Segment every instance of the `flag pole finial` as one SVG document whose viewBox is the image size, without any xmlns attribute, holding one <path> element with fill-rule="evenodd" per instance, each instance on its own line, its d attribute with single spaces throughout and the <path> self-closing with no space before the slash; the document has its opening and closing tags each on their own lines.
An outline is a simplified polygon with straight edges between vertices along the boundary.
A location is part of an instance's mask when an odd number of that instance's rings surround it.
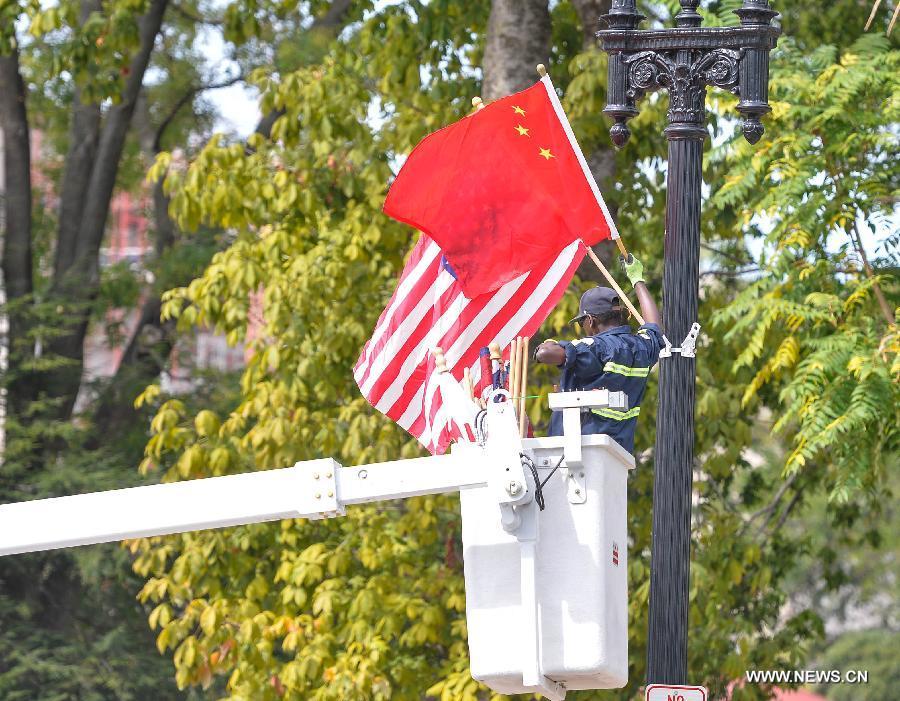
<svg viewBox="0 0 900 701">
<path fill-rule="evenodd" d="M 479 96 L 474 96 L 471 101 L 473 107 L 476 111 L 482 109 L 484 105 L 482 98 Z"/>
<path fill-rule="evenodd" d="M 546 77 L 547 73 L 547 71 L 545 65 L 541 63 L 539 63 L 536 67 L 537 72 L 541 78 Z"/>
</svg>

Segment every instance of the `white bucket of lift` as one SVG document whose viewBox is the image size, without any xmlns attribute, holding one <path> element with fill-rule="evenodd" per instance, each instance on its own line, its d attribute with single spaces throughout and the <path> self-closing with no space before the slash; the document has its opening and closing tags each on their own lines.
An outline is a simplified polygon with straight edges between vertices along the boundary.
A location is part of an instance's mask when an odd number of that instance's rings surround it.
<svg viewBox="0 0 900 701">
<path fill-rule="evenodd" d="M 623 687 L 628 679 L 628 657 L 626 489 L 627 472 L 634 467 L 634 458 L 606 435 L 582 435 L 583 467 L 568 470 L 564 462 L 544 487 L 545 510 L 538 513 L 538 534 L 535 549 L 535 575 L 540 668 L 544 676 L 565 686 L 569 690 Z M 523 640 L 534 634 L 521 610 L 521 545 L 515 536 L 502 529 L 497 499 L 488 487 L 461 491 L 461 502 L 468 636 L 472 676 L 499 693 L 512 694 L 534 691 L 523 684 Z M 564 437 L 524 439 L 524 451 L 536 464 L 542 481 L 563 456 Z"/>
</svg>

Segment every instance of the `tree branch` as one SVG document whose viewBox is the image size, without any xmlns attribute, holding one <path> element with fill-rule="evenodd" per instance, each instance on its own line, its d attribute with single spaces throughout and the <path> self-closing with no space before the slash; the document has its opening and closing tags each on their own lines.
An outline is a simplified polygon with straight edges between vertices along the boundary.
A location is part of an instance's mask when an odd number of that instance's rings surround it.
<svg viewBox="0 0 900 701">
<path fill-rule="evenodd" d="M 149 383 L 159 376 L 170 356 L 175 343 L 176 336 L 174 321 L 160 322 L 161 302 L 159 296 L 151 292 L 149 298 L 143 303 L 135 329 L 125 348 L 116 373 L 105 386 L 94 403 L 92 416 L 95 429 L 86 443 L 88 449 L 99 447 L 108 436 L 118 434 L 134 423 L 136 411 L 133 404 L 134 397 Z"/>
<path fill-rule="evenodd" d="M 91 281 L 96 277 L 98 270 L 97 253 L 102 243 L 111 198 L 126 137 L 157 35 L 169 0 L 152 0 L 146 13 L 141 19 L 139 25 L 140 45 L 131 62 L 128 77 L 119 103 L 110 108 L 100 138 L 95 166 L 92 172 L 84 214 L 79 229 L 79 238 L 76 254 L 82 273 Z"/>
<path fill-rule="evenodd" d="M 324 28 L 331 29 L 342 29 L 344 25 L 347 14 L 352 4 L 352 0 L 334 0 L 327 11 L 319 17 L 315 18 L 311 26 L 312 29 Z"/>
<path fill-rule="evenodd" d="M 853 235 L 850 236 L 852 244 L 859 255 L 862 261 L 865 273 L 872 282 L 873 291 L 876 297 L 880 310 L 890 328 L 895 325 L 895 316 L 893 311 L 887 301 L 871 267 L 863 244 L 855 217 L 852 226 Z"/>
<path fill-rule="evenodd" d="M 708 244 L 701 242 L 700 247 L 743 266 L 751 265 L 755 262 L 744 258 L 728 252 L 722 251 Z"/>
<path fill-rule="evenodd" d="M 246 79 L 242 72 L 237 75 L 220 82 L 197 86 L 193 86 L 183 94 L 162 121 L 156 130 L 152 143 L 152 147 L 155 153 L 161 151 L 161 142 L 165 132 L 182 108 L 188 104 L 199 94 L 206 91 L 220 89 L 231 86 Z"/>
<path fill-rule="evenodd" d="M 750 268 L 746 268 L 739 270 L 708 270 L 701 273 L 700 277 L 708 276 L 715 277 L 739 277 L 748 274 L 757 273 L 761 271 L 761 268 L 757 267 Z"/>
<path fill-rule="evenodd" d="M 769 504 L 750 515 L 745 521 L 741 530 L 742 533 L 757 519 L 763 516 L 769 515 L 769 517 L 763 525 L 761 530 L 764 530 L 769 521 L 771 520 L 773 512 L 775 512 L 788 489 L 795 483 L 799 476 L 800 472 L 794 472 L 788 479 L 784 481 Z"/>
<path fill-rule="evenodd" d="M 224 24 L 223 20 L 219 18 L 209 19 L 196 14 L 181 5 L 176 3 L 172 3 L 171 7 L 173 11 L 185 18 L 196 23 L 214 26 L 220 26 Z"/>
<path fill-rule="evenodd" d="M 114 374 L 98 395 L 92 409 L 94 430 L 87 443 L 88 447 L 98 447 L 107 435 L 123 430 L 134 421 L 137 412 L 133 404 L 133 397 L 147 385 L 158 377 L 165 367 L 176 341 L 175 323 L 162 321 L 160 317 L 161 301 L 157 291 L 151 288 L 141 306 L 139 316 Z M 176 243 L 177 228 L 168 211 L 169 200 L 164 191 L 162 178 L 152 184 L 154 249 L 157 262 Z M 149 159 L 155 158 L 165 126 L 156 129 L 152 123 L 145 93 L 141 92 L 133 121 L 142 150 Z"/>
<path fill-rule="evenodd" d="M 346 24 L 348 14 L 352 4 L 352 0 L 334 0 L 327 11 L 322 15 L 315 18 L 310 26 L 310 30 L 332 30 L 337 36 Z M 253 132 L 261 135 L 266 139 L 270 138 L 272 128 L 277 119 L 284 114 L 284 110 L 276 109 L 262 116 Z"/>
<path fill-rule="evenodd" d="M 791 512 L 800 500 L 801 492 L 797 491 L 793 495 L 790 501 L 788 502 L 774 526 L 768 533 L 769 538 L 783 526 Z"/>
</svg>

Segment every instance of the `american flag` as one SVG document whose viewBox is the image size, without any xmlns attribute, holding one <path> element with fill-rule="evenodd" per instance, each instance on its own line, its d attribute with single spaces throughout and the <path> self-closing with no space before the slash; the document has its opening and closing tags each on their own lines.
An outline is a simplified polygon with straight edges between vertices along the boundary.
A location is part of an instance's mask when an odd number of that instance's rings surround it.
<svg viewBox="0 0 900 701">
<path fill-rule="evenodd" d="M 532 336 L 561 297 L 585 253 L 584 243 L 578 240 L 569 245 L 551 262 L 522 275 L 491 292 L 467 299 L 437 244 L 423 233 L 410 255 L 391 300 L 381 316 L 354 369 L 354 376 L 362 393 L 371 404 L 406 430 L 433 454 L 442 454 L 459 432 L 450 411 L 445 407 L 431 352 L 435 347 L 443 348 L 449 373 L 459 382 L 467 366 L 476 385 L 480 377 L 479 350 L 494 341 L 498 342 L 508 358 L 508 348 L 513 338 L 520 335 Z"/>
</svg>

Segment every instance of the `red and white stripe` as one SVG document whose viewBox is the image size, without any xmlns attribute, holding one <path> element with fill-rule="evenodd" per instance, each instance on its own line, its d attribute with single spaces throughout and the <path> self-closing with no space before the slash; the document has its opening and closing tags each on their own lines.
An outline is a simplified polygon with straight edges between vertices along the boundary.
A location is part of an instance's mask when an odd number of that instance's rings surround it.
<svg viewBox="0 0 900 701">
<path fill-rule="evenodd" d="M 561 297 L 586 251 L 580 240 L 569 244 L 552 262 L 523 275 L 492 292 L 468 300 L 453 275 L 444 268 L 440 248 L 423 233 L 411 254 L 388 306 L 382 314 L 354 369 L 354 376 L 362 393 L 370 403 L 413 435 L 433 454 L 443 453 L 458 433 L 442 401 L 438 383 L 432 381 L 434 367 L 430 352 L 435 347 L 443 348 L 449 372 L 459 382 L 468 366 L 474 383 L 480 379 L 479 349 L 496 340 L 507 355 L 510 341 L 518 335 L 532 336 Z"/>
</svg>

